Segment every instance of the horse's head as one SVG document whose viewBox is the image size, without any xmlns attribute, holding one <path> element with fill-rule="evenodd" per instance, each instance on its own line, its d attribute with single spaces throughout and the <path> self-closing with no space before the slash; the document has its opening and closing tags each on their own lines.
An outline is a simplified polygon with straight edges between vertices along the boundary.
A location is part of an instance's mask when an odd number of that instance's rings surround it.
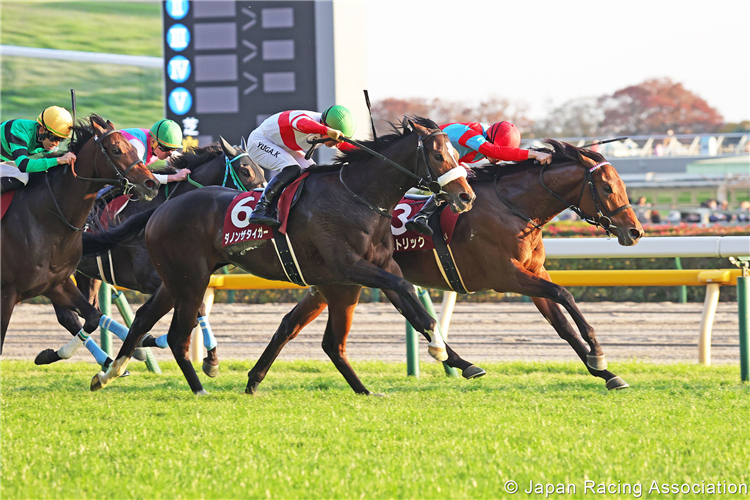
<svg viewBox="0 0 750 500">
<path fill-rule="evenodd" d="M 263 170 L 260 166 L 249 157 L 246 151 L 247 147 L 243 137 L 241 146 L 238 148 L 231 146 L 224 138 L 220 136 L 220 143 L 225 155 L 230 161 L 233 169 L 240 181 L 246 189 L 251 190 L 262 185 L 266 182 Z"/>
<path fill-rule="evenodd" d="M 449 203 L 452 211 L 458 213 L 465 212 L 471 209 L 476 196 L 466 179 L 467 172 L 465 168 L 458 164 L 458 153 L 453 147 L 447 135 L 438 128 L 426 127 L 417 122 L 411 120 L 407 121 L 419 136 L 418 163 L 421 167 L 417 174 L 426 176 L 427 180 L 440 185 L 440 192 L 435 196 Z M 422 118 L 417 120 L 427 123 Z M 426 173 L 424 173 L 421 169 L 425 169 Z"/>
<path fill-rule="evenodd" d="M 617 236 L 619 244 L 626 246 L 634 246 L 643 235 L 643 229 L 629 202 L 624 183 L 615 169 L 601 154 L 590 150 L 576 147 L 569 144 L 547 139 L 546 141 L 554 147 L 556 152 L 560 152 L 569 159 L 576 161 L 585 169 L 579 194 L 574 206 L 579 208 L 586 221 L 596 225 L 600 225 L 608 232 Z"/>
<path fill-rule="evenodd" d="M 109 166 L 112 171 L 107 172 L 107 167 L 101 168 L 96 166 L 96 161 L 94 162 L 96 175 L 102 179 L 112 179 L 115 183 L 123 181 L 128 184 L 133 185 L 138 195 L 139 199 L 148 201 L 154 198 L 158 192 L 159 183 L 142 161 L 135 147 L 126 140 L 110 121 L 105 121 L 97 115 L 92 115 L 89 119 L 100 150 L 95 152 L 95 159 L 100 153 L 106 157 L 104 164 Z"/>
</svg>

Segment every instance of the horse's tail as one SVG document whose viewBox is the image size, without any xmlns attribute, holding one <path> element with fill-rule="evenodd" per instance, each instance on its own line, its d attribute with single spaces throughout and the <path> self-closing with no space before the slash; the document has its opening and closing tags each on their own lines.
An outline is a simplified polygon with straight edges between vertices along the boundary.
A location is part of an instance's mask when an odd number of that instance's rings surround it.
<svg viewBox="0 0 750 500">
<path fill-rule="evenodd" d="M 98 233 L 84 232 L 82 236 L 83 250 L 83 257 L 91 257 L 104 254 L 116 246 L 120 245 L 139 234 L 145 227 L 150 218 L 158 206 L 152 208 L 129 217 L 126 221 L 110 230 Z"/>
</svg>

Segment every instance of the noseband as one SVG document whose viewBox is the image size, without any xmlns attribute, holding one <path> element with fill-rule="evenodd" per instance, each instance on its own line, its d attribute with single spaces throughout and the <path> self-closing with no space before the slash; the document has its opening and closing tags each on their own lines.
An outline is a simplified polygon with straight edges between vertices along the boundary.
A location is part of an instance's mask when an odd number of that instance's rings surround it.
<svg viewBox="0 0 750 500">
<path fill-rule="evenodd" d="M 608 236 L 610 236 L 610 229 L 617 228 L 612 222 L 610 218 L 631 207 L 631 204 L 626 204 L 610 212 L 602 208 L 604 204 L 598 194 L 594 185 L 593 172 L 605 165 L 611 165 L 611 163 L 605 161 L 595 165 L 590 168 L 585 168 L 585 178 L 580 191 L 577 202 L 567 207 L 574 212 L 584 221 L 597 227 L 602 227 Z M 596 211 L 596 216 L 587 216 L 580 207 L 581 201 L 587 183 L 590 188 Z M 551 190 L 543 181 L 543 175 L 547 165 L 544 165 L 540 172 L 540 181 L 543 187 L 555 197 L 567 205 L 569 203 Z"/>
</svg>

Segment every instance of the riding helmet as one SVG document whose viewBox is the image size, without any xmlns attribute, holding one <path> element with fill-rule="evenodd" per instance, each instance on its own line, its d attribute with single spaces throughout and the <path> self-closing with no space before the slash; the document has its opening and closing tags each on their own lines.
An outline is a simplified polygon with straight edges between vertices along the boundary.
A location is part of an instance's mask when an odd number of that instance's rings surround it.
<svg viewBox="0 0 750 500">
<path fill-rule="evenodd" d="M 73 121 L 71 115 L 66 109 L 58 106 L 50 106 L 40 113 L 36 121 L 52 134 L 58 137 L 69 139 L 71 136 Z"/>
<path fill-rule="evenodd" d="M 160 144 L 166 148 L 172 149 L 176 149 L 182 146 L 183 135 L 180 126 L 174 121 L 167 119 L 162 119 L 155 123 L 150 130 L 151 136 Z"/>
<path fill-rule="evenodd" d="M 334 105 L 325 110 L 322 115 L 322 119 L 324 124 L 329 127 L 341 131 L 345 136 L 350 138 L 353 134 L 355 132 L 356 126 L 352 113 L 345 107 L 338 105 Z"/>
<path fill-rule="evenodd" d="M 487 139 L 495 145 L 500 146 L 518 148 L 520 145 L 521 136 L 520 132 L 514 124 L 506 121 L 502 121 L 494 124 L 487 129 Z"/>
</svg>

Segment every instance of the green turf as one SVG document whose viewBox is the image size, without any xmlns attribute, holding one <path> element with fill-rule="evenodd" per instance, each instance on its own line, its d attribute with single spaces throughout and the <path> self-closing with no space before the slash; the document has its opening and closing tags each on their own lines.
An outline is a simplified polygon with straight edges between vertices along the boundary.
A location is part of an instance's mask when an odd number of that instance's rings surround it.
<svg viewBox="0 0 750 500">
<path fill-rule="evenodd" d="M 16 118 L 34 119 L 47 105 L 60 105 L 70 109 L 70 88 L 76 89 L 78 116 L 97 113 L 112 121 L 118 127 L 148 127 L 163 116 L 163 70 L 125 66 L 15 57 L 3 57 L 1 70 L 0 121 Z M 33 47 L 159 57 L 163 54 L 160 3 L 128 2 L 3 2 L 0 11 L 2 26 L 0 41 L 4 44 Z"/>
<path fill-rule="evenodd" d="M 520 493 L 510 497 L 502 489 L 511 478 L 527 489 L 529 482 L 576 484 L 578 492 L 565 498 L 597 496 L 583 491 L 585 480 L 616 485 L 641 483 L 644 497 L 676 497 L 646 492 L 653 482 L 673 484 L 721 482 L 750 484 L 750 429 L 750 386 L 740 383 L 737 366 L 618 364 L 612 368 L 632 385 L 632 389 L 612 393 L 575 363 L 512 363 L 485 365 L 490 375 L 473 382 L 446 378 L 438 364 L 424 365 L 421 380 L 404 377 L 404 364 L 358 363 L 354 366 L 369 389 L 388 393 L 388 398 L 355 396 L 329 362 L 279 362 L 270 373 L 257 397 L 243 395 L 249 363 L 225 362 L 219 379 L 203 381 L 211 396 L 194 398 L 174 363 L 163 363 L 164 376 L 148 374 L 142 364 L 131 366 L 132 375 L 97 393 L 88 393 L 92 365 L 64 363 L 41 368 L 28 362 L 2 361 L 2 498 L 491 498 L 545 497 Z M 598 498 L 634 498 L 630 495 L 606 494 Z"/>
</svg>

